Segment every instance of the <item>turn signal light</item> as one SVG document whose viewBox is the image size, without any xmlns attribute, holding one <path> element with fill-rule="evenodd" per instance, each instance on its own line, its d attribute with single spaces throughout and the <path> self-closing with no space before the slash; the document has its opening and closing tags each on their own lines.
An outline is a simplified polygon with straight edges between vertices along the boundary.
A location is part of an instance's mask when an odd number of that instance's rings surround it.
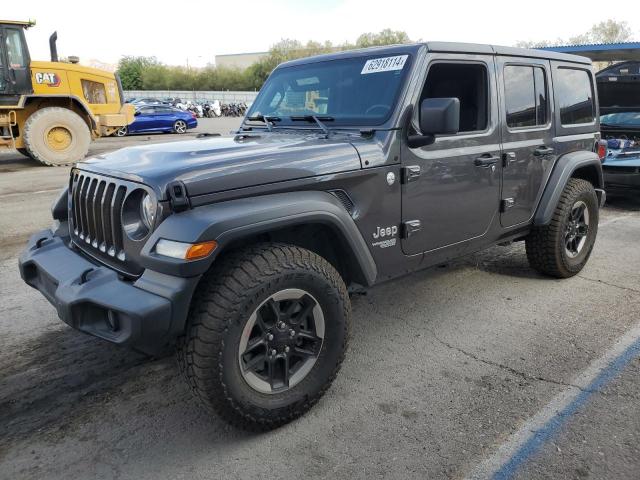
<svg viewBox="0 0 640 480">
<path fill-rule="evenodd" d="M 215 249 L 217 245 L 217 241 L 210 241 L 191 245 L 185 254 L 185 259 L 190 260 L 196 259 L 203 258 L 207 256 Z"/>
<path fill-rule="evenodd" d="M 155 246 L 155 253 L 164 256 L 184 260 L 193 260 L 203 258 L 207 256 L 217 248 L 217 241 L 207 241 L 194 244 L 164 239 L 160 239 Z"/>
</svg>

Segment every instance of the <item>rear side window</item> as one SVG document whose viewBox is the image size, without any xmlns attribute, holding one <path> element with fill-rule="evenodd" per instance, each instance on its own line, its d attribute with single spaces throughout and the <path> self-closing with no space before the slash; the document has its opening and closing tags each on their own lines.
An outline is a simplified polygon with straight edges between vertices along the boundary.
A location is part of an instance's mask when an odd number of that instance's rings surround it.
<svg viewBox="0 0 640 480">
<path fill-rule="evenodd" d="M 560 117 L 562 125 L 570 125 L 592 123 L 594 120 L 594 105 L 593 92 L 590 74 L 584 70 L 560 67 L 554 77 L 555 94 L 560 108 Z"/>
<path fill-rule="evenodd" d="M 511 128 L 521 128 L 541 126 L 547 124 L 547 90 L 545 72 L 541 67 L 509 65 L 504 67 L 505 100 L 507 125 Z"/>
</svg>

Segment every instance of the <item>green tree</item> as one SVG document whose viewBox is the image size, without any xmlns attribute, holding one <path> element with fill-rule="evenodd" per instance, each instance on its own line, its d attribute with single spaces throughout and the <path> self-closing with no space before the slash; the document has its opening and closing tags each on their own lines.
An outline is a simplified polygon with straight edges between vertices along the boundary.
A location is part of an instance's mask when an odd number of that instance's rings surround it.
<svg viewBox="0 0 640 480">
<path fill-rule="evenodd" d="M 545 40 L 531 41 L 518 41 L 515 46 L 527 48 L 538 48 L 568 44 L 570 45 L 608 43 L 626 42 L 632 40 L 632 32 L 627 22 L 623 21 L 619 22 L 611 19 L 608 19 L 592 26 L 588 31 L 583 34 L 578 35 L 565 40 L 558 38 L 554 41 Z"/>
<path fill-rule="evenodd" d="M 117 70 L 122 82 L 122 86 L 124 90 L 138 90 L 143 88 L 143 72 L 150 68 L 159 64 L 155 57 L 131 56 L 124 56 L 119 61 Z"/>
<path fill-rule="evenodd" d="M 603 21 L 593 26 L 592 27 L 587 34 L 587 36 L 591 43 L 611 43 L 626 42 L 632 40 L 632 32 L 626 21 L 619 22 L 609 19 L 610 20 Z"/>
<path fill-rule="evenodd" d="M 258 90 L 276 66 L 283 62 L 299 58 L 342 50 L 382 45 L 405 43 L 411 41 L 405 32 L 386 29 L 376 33 L 365 33 L 359 36 L 355 44 L 345 43 L 337 46 L 328 41 L 323 42 L 309 41 L 305 44 L 295 39 L 283 39 L 270 48 L 268 55 L 244 70 L 210 66 L 200 69 L 187 68 L 180 66 L 169 66 L 159 63 L 155 57 L 122 57 L 117 68 L 125 90 Z"/>
<path fill-rule="evenodd" d="M 410 39 L 406 32 L 402 31 L 396 31 L 389 29 L 385 29 L 377 33 L 365 33 L 360 35 L 356 41 L 355 46 L 359 48 L 397 44 L 410 43 Z"/>
</svg>

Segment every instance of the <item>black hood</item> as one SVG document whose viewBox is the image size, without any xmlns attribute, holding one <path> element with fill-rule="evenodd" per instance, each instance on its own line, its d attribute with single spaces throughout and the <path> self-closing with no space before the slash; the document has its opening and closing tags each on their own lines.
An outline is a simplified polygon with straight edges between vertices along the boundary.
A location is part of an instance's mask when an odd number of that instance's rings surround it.
<svg viewBox="0 0 640 480">
<path fill-rule="evenodd" d="M 184 182 L 189 196 L 194 196 L 252 186 L 360 169 L 361 163 L 358 153 L 345 134 L 325 139 L 316 134 L 296 133 L 266 133 L 242 137 L 210 137 L 177 142 L 130 147 L 92 158 L 79 165 L 80 169 L 142 183 L 154 188 L 160 200 L 166 198 L 167 183 L 177 180 Z"/>
</svg>

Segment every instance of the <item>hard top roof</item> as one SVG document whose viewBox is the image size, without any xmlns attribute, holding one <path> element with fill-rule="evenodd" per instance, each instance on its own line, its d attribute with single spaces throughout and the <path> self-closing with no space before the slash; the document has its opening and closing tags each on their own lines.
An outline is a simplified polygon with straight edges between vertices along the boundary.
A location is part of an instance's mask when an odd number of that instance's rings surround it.
<svg viewBox="0 0 640 480">
<path fill-rule="evenodd" d="M 514 56 L 547 59 L 591 65 L 591 60 L 585 57 L 536 49 L 528 49 L 513 47 L 469 43 L 451 42 L 426 42 L 422 43 L 403 44 L 348 50 L 297 59 L 282 63 L 280 66 L 288 66 L 360 56 L 381 55 L 394 55 L 406 53 L 415 53 L 422 47 L 426 47 L 429 52 L 492 55 Z"/>
</svg>

